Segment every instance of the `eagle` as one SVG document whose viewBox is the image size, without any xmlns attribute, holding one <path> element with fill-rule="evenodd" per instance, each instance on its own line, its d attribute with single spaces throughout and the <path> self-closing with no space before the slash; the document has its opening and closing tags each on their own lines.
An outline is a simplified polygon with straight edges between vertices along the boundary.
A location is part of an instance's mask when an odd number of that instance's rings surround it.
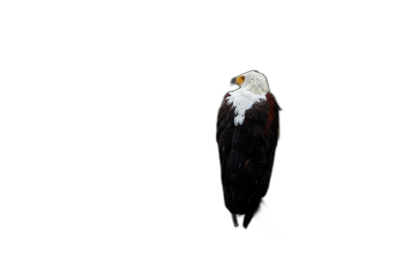
<svg viewBox="0 0 400 257">
<path fill-rule="evenodd" d="M 280 108 L 274 96 L 271 94 L 267 77 L 255 69 L 235 77 L 231 80 L 231 84 L 237 84 L 239 88 L 226 94 L 219 110 L 217 122 L 217 140 L 219 151 L 222 183 L 225 205 L 232 215 L 234 226 L 238 226 L 237 215 L 245 215 L 243 221 L 243 227 L 247 228 L 258 208 L 262 199 L 268 192 L 279 134 L 279 112 Z"/>
</svg>

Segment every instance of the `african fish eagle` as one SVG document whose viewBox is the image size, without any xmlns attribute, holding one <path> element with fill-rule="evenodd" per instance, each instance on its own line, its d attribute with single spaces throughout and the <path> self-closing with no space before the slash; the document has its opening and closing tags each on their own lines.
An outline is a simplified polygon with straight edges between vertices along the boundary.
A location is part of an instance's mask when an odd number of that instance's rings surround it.
<svg viewBox="0 0 400 257">
<path fill-rule="evenodd" d="M 255 69 L 233 78 L 230 83 L 239 85 L 239 89 L 226 93 L 218 113 L 217 130 L 217 140 L 219 151 L 222 181 L 225 205 L 232 215 L 234 226 L 238 226 L 236 215 L 244 214 L 243 225 L 246 229 L 259 206 L 262 199 L 268 191 L 279 134 L 279 107 L 274 96 L 270 93 L 269 84 L 266 76 Z"/>
</svg>

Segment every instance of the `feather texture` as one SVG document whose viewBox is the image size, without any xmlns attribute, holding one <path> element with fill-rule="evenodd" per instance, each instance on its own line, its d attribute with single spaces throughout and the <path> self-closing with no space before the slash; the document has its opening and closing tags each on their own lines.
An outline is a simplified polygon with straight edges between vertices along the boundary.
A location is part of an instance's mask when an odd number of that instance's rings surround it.
<svg viewBox="0 0 400 257">
<path fill-rule="evenodd" d="M 228 210 L 233 214 L 246 214 L 243 225 L 247 227 L 258 208 L 262 197 L 264 197 L 268 191 L 279 133 L 279 107 L 273 95 L 269 92 L 264 96 L 258 98 L 250 107 L 245 110 L 242 123 L 234 121 L 237 115 L 234 104 L 231 100 L 230 93 L 226 94 L 218 113 L 217 130 L 217 139 L 219 150 L 221 169 L 221 176 L 222 180 L 225 204 Z"/>
</svg>

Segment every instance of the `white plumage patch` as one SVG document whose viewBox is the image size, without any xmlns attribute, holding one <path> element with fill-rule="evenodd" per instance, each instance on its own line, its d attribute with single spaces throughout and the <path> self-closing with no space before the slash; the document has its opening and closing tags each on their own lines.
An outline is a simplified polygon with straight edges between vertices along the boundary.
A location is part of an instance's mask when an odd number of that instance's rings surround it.
<svg viewBox="0 0 400 257">
<path fill-rule="evenodd" d="M 245 118 L 245 113 L 248 109 L 252 108 L 253 104 L 261 101 L 266 99 L 266 95 L 269 90 L 269 85 L 266 76 L 256 71 L 250 71 L 242 74 L 245 78 L 244 82 L 241 84 L 241 88 L 235 91 L 231 92 L 229 97 L 227 99 L 229 104 L 233 104 L 235 111 L 234 126 L 242 125 Z"/>
<path fill-rule="evenodd" d="M 228 103 L 233 105 L 235 109 L 235 113 L 234 124 L 235 126 L 240 125 L 242 125 L 245 118 L 245 114 L 246 110 L 251 109 L 254 104 L 255 103 L 259 102 L 262 100 L 266 100 L 266 96 L 264 95 L 255 94 L 245 88 L 241 88 L 241 89 L 231 92 L 229 97 L 227 97 Z"/>
</svg>

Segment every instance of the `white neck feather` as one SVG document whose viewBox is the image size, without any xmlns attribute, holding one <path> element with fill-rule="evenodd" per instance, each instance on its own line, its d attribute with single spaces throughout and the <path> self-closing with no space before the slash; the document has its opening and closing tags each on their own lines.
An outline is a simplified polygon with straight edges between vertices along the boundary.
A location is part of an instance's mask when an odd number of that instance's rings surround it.
<svg viewBox="0 0 400 257">
<path fill-rule="evenodd" d="M 265 94 L 256 94 L 246 88 L 241 88 L 237 90 L 232 92 L 230 92 L 230 97 L 227 97 L 228 103 L 233 105 L 235 109 L 235 113 L 234 124 L 235 126 L 244 124 L 243 123 L 245 118 L 245 112 L 249 109 L 254 105 L 254 103 L 260 102 L 262 100 L 266 100 L 266 98 Z"/>
<path fill-rule="evenodd" d="M 231 92 L 229 97 L 227 97 L 228 103 L 233 105 L 235 109 L 235 115 L 234 122 L 235 126 L 243 124 L 245 117 L 245 112 L 249 109 L 256 103 L 266 99 L 266 95 L 269 91 L 269 85 L 266 77 L 261 73 L 254 71 L 249 71 L 249 72 L 242 74 L 245 78 L 244 82 L 241 84 L 241 88 L 235 91 Z"/>
</svg>

